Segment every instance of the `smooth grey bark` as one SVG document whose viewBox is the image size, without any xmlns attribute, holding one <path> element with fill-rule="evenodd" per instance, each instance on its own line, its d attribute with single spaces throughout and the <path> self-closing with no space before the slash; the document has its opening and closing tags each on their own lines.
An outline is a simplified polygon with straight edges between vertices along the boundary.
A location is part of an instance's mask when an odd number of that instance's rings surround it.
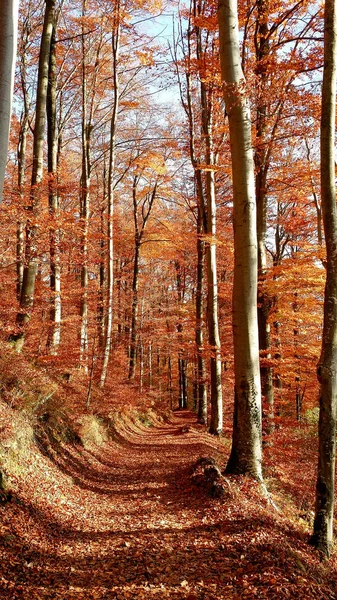
<svg viewBox="0 0 337 600">
<path fill-rule="evenodd" d="M 262 481 L 261 404 L 257 310 L 257 255 L 256 210 L 253 151 L 252 146 L 250 113 L 245 81 L 241 66 L 239 42 L 237 0 L 219 0 L 218 9 L 221 70 L 224 97 L 229 123 L 232 164 L 234 218 L 234 266 L 233 311 L 234 361 L 235 386 L 233 433 L 231 454 L 226 468 L 228 472 L 249 474 Z"/>
<path fill-rule="evenodd" d="M 43 28 L 40 47 L 36 101 L 36 112 L 33 145 L 33 159 L 30 198 L 30 202 L 27 211 L 25 262 L 22 285 L 19 311 L 17 315 L 16 323 L 18 328 L 18 333 L 12 337 L 17 351 L 21 350 L 24 344 L 26 330 L 29 323 L 34 301 L 35 285 L 38 265 L 37 244 L 37 228 L 35 222 L 39 211 L 40 197 L 40 189 L 43 173 L 43 161 L 46 115 L 46 106 L 50 49 L 55 16 L 55 0 L 46 0 Z"/>
<path fill-rule="evenodd" d="M 316 500 L 314 526 L 311 542 L 323 555 L 330 556 L 333 539 L 335 465 L 336 441 L 337 377 L 337 224 L 335 168 L 336 73 L 337 69 L 337 0 L 325 0 L 324 19 L 324 59 L 320 147 L 321 151 L 321 202 L 327 255 L 322 348 L 317 370 L 320 387 L 319 401 L 320 403 L 318 469 L 316 487 Z"/>
<path fill-rule="evenodd" d="M 1 4 L 0 19 L 0 29 L 1 33 L 0 44 L 0 203 L 2 199 L 4 181 L 7 159 L 8 145 L 12 104 L 17 40 L 17 33 L 18 11 L 19 0 L 3 0 Z"/>
</svg>

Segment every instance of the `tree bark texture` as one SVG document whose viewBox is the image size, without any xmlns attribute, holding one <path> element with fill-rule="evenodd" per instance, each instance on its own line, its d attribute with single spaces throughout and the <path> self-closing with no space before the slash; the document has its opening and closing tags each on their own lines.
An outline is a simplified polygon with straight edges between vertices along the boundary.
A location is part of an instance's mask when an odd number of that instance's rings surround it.
<svg viewBox="0 0 337 600">
<path fill-rule="evenodd" d="M 17 40 L 17 32 L 18 10 L 19 0 L 4 0 L 1 4 L 0 19 L 0 29 L 1 33 L 0 44 L 0 201 L 1 203 L 2 197 L 7 157 L 9 134 L 12 105 L 12 101 L 14 78 Z"/>
<path fill-rule="evenodd" d="M 233 311 L 234 360 L 235 382 L 234 414 L 232 448 L 226 471 L 235 473 L 248 474 L 262 481 L 261 412 L 261 401 L 257 312 L 257 256 L 256 211 L 253 150 L 252 149 L 250 113 L 244 78 L 241 67 L 239 43 L 237 6 L 236 0 L 219 0 L 220 59 L 224 98 L 229 121 L 233 187 L 234 221 L 234 266 Z"/>
<path fill-rule="evenodd" d="M 45 134 L 46 110 L 49 64 L 52 33 L 55 20 L 55 0 L 46 0 L 43 28 L 40 47 L 36 101 L 36 110 L 33 145 L 33 159 L 30 198 L 30 202 L 27 211 L 25 262 L 20 301 L 20 309 L 17 317 L 18 333 L 15 337 L 17 351 L 21 350 L 23 346 L 27 327 L 29 322 L 34 301 L 35 285 L 38 265 L 37 244 L 37 229 L 36 220 L 39 212 L 40 190 L 43 173 L 43 155 Z"/>
<path fill-rule="evenodd" d="M 321 201 L 327 256 L 322 349 L 317 371 L 320 388 L 319 400 L 320 404 L 318 470 L 316 488 L 316 500 L 314 526 L 311 542 L 323 555 L 330 556 L 333 538 L 334 493 L 336 439 L 337 373 L 337 224 L 335 170 L 335 131 L 336 97 L 337 39 L 337 0 L 326 0 L 324 15 L 324 63 L 322 97 L 321 132 Z"/>
</svg>

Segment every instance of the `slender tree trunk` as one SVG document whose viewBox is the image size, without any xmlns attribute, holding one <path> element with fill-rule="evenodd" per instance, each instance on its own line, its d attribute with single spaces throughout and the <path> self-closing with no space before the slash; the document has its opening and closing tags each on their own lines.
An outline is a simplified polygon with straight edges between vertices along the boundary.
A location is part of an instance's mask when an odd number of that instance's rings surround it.
<svg viewBox="0 0 337 600">
<path fill-rule="evenodd" d="M 29 127 L 29 103 L 27 83 L 27 48 L 30 42 L 30 28 L 27 23 L 22 32 L 23 39 L 22 44 L 23 47 L 20 58 L 20 74 L 23 99 L 23 112 L 21 117 L 20 128 L 17 152 L 18 168 L 18 186 L 20 201 L 19 209 L 20 213 L 17 225 L 16 263 L 16 271 L 17 275 L 16 288 L 18 302 L 20 302 L 22 286 L 24 267 L 25 241 L 25 219 L 22 215 L 24 204 L 24 193 L 26 162 L 27 138 Z"/>
<path fill-rule="evenodd" d="M 218 435 L 222 432 L 223 422 L 222 391 L 221 374 L 221 348 L 219 332 L 218 313 L 218 295 L 217 272 L 216 245 L 215 239 L 216 233 L 216 210 L 214 169 L 206 171 L 207 224 L 207 238 L 206 249 L 208 292 L 207 313 L 209 342 L 211 349 L 211 402 L 210 433 Z M 211 125 L 208 121 L 206 140 L 206 161 L 210 168 L 214 165 L 214 160 L 211 145 L 210 129 Z"/>
<path fill-rule="evenodd" d="M 114 84 L 113 97 L 113 108 L 110 127 L 109 169 L 108 182 L 108 244 L 107 286 L 108 290 L 107 305 L 106 328 L 105 346 L 100 384 L 101 387 L 104 387 L 110 354 L 113 322 L 113 297 L 114 279 L 113 264 L 114 254 L 113 225 L 114 203 L 114 183 L 115 163 L 116 141 L 116 131 L 119 101 L 118 55 L 119 51 L 120 18 L 119 7 L 119 1 L 115 7 L 113 32 L 112 41 L 113 67 L 113 80 Z"/>
<path fill-rule="evenodd" d="M 27 210 L 28 215 L 26 229 L 26 252 L 19 312 L 17 316 L 17 325 L 20 331 L 14 336 L 17 351 L 21 350 L 23 346 L 27 327 L 30 320 L 31 312 L 33 307 L 38 260 L 37 251 L 37 231 L 36 220 L 39 212 L 40 190 L 43 173 L 43 155 L 45 131 L 49 60 L 52 34 L 55 16 L 55 0 L 46 0 L 43 29 L 40 48 L 36 104 L 36 111 L 33 146 L 33 160 L 30 199 L 30 204 Z"/>
<path fill-rule="evenodd" d="M 324 23 L 324 60 L 321 127 L 321 198 L 327 258 L 322 349 L 317 371 L 320 388 L 319 447 L 314 527 L 311 543 L 326 556 L 330 555 L 333 541 L 334 495 L 336 440 L 337 375 L 337 220 L 335 174 L 335 130 L 336 96 L 337 44 L 337 0 L 325 0 Z"/>
<path fill-rule="evenodd" d="M 130 347 L 129 379 L 134 379 L 135 375 L 136 367 L 136 351 L 137 341 L 138 319 L 138 299 L 139 277 L 140 242 L 139 238 L 136 234 L 135 244 L 134 267 L 133 271 L 132 292 L 133 296 L 132 305 L 131 326 Z"/>
<path fill-rule="evenodd" d="M 149 387 L 151 390 L 153 382 L 152 377 L 152 341 L 149 342 L 148 351 L 148 356 L 149 374 Z"/>
<path fill-rule="evenodd" d="M 196 383 L 198 403 L 197 405 L 198 415 L 198 422 L 202 424 L 207 424 L 207 398 L 206 375 L 206 369 L 204 355 L 203 325 L 204 303 L 203 299 L 205 251 L 205 244 L 202 238 L 203 227 L 202 226 L 202 217 L 200 207 L 198 207 L 197 234 L 197 279 L 196 302 L 196 330 L 197 366 L 196 371 L 197 379 Z"/>
<path fill-rule="evenodd" d="M 187 376 L 186 372 L 187 368 L 187 363 L 183 356 L 183 352 L 179 353 L 178 362 L 179 384 L 179 409 L 186 409 L 188 404 L 187 389 Z"/>
<path fill-rule="evenodd" d="M 172 374 L 172 367 L 171 356 L 169 353 L 168 360 L 168 388 L 170 400 L 170 408 L 172 411 L 173 405 L 173 393 Z"/>
<path fill-rule="evenodd" d="M 234 267 L 233 312 L 234 358 L 235 384 L 234 415 L 232 448 L 227 467 L 228 472 L 249 474 L 262 481 L 261 404 L 257 310 L 257 257 L 256 212 L 254 176 L 254 164 L 252 148 L 250 112 L 245 86 L 245 81 L 242 71 L 239 44 L 238 17 L 236 0 L 219 0 L 220 56 L 224 98 L 229 121 L 232 168 L 234 215 Z"/>
<path fill-rule="evenodd" d="M 28 112 L 25 105 L 24 113 L 22 117 L 19 138 L 17 154 L 18 158 L 18 185 L 20 200 L 20 208 L 19 206 L 20 213 L 23 208 L 25 178 L 26 154 L 28 128 Z M 21 295 L 24 267 L 25 234 L 25 227 L 23 218 L 20 216 L 17 223 L 17 229 L 16 236 L 17 234 L 16 253 L 16 274 L 17 272 L 16 285 L 17 298 L 20 302 Z"/>
<path fill-rule="evenodd" d="M 260 370 L 262 395 L 266 400 L 268 408 L 267 421 L 267 432 L 271 434 L 273 430 L 274 408 L 273 377 L 272 367 L 267 363 L 271 359 L 270 347 L 270 329 L 269 318 L 272 302 L 267 292 L 263 289 L 267 271 L 266 247 L 267 207 L 267 175 L 269 166 L 268 161 L 268 150 L 265 139 L 267 109 L 266 104 L 266 96 L 268 81 L 268 68 L 267 59 L 269 52 L 268 22 L 269 12 L 269 2 L 264 0 L 257 0 L 257 18 L 255 40 L 255 47 L 257 66 L 256 70 L 258 76 L 257 85 L 256 147 L 254 156 L 256 173 L 255 183 L 256 188 L 257 227 L 258 261 L 258 274 L 259 278 L 258 297 L 258 313 L 259 345 L 261 356 Z"/>
<path fill-rule="evenodd" d="M 221 349 L 218 316 L 218 294 L 216 244 L 216 209 L 215 176 L 214 170 L 215 162 L 213 147 L 213 122 L 212 91 L 208 90 L 203 77 L 200 79 L 200 90 L 202 121 L 202 131 L 205 147 L 205 160 L 207 167 L 205 176 L 206 182 L 205 194 L 206 198 L 206 205 L 203 212 L 207 214 L 206 234 L 207 292 L 207 314 L 208 338 L 211 349 L 210 374 L 211 408 L 210 425 L 209 432 L 217 436 L 222 432 L 223 422 L 222 390 L 221 373 Z M 201 39 L 201 31 L 198 27 L 197 36 L 197 56 L 200 61 L 203 54 Z"/>
<path fill-rule="evenodd" d="M 132 289 L 132 306 L 131 323 L 130 340 L 129 363 L 129 379 L 134 379 L 136 370 L 137 358 L 138 313 L 138 298 L 139 276 L 139 268 L 141 244 L 148 220 L 150 216 L 154 201 L 156 196 L 157 182 L 155 184 L 151 193 L 146 194 L 146 197 L 142 205 L 141 218 L 138 214 L 137 187 L 140 179 L 140 175 L 135 175 L 133 182 L 133 212 L 135 232 L 135 246 L 134 263 Z"/>
<path fill-rule="evenodd" d="M 17 40 L 18 0 L 8 0 L 2 3 L 0 15 L 0 29 L 1 33 L 0 54 L 0 203 L 2 200 L 2 196 L 7 157 L 10 123 L 12 107 L 12 99 L 14 79 Z"/>
<path fill-rule="evenodd" d="M 104 349 L 105 331 L 105 296 L 106 276 L 105 253 L 106 244 L 104 239 L 106 234 L 105 221 L 105 207 L 101 208 L 100 221 L 100 231 L 101 235 L 100 246 L 100 256 L 99 279 L 98 309 L 98 343 L 100 350 Z M 105 187 L 104 183 L 103 202 L 106 200 Z M 103 177 L 105 179 L 105 173 Z"/>
<path fill-rule="evenodd" d="M 197 279 L 196 302 L 196 327 L 195 336 L 197 355 L 197 365 L 196 369 L 197 375 L 196 381 L 198 406 L 198 423 L 207 424 L 207 386 L 206 381 L 207 377 L 204 342 L 204 294 L 205 272 L 205 242 L 203 237 L 207 232 L 207 219 L 205 207 L 203 184 L 200 166 L 197 156 L 195 138 L 195 118 L 192 98 L 191 81 L 191 72 L 192 50 L 191 45 L 192 33 L 196 34 L 198 50 L 198 59 L 201 49 L 200 28 L 192 24 L 192 10 L 195 17 L 200 7 L 197 7 L 195 0 L 191 0 L 190 15 L 187 34 L 187 49 L 186 54 L 187 66 L 185 70 L 186 89 L 185 94 L 182 85 L 180 85 L 181 102 L 186 114 L 188 120 L 189 134 L 189 148 L 190 158 L 194 171 L 195 186 L 198 212 L 197 221 Z M 178 79 L 180 83 L 179 72 Z"/>
<path fill-rule="evenodd" d="M 81 186 L 80 216 L 81 220 L 81 291 L 80 314 L 81 323 L 80 330 L 80 365 L 87 371 L 88 351 L 88 235 L 90 211 L 91 162 L 91 123 L 88 117 L 87 103 L 88 99 L 87 82 L 87 67 L 86 60 L 87 47 L 84 30 L 84 25 L 82 25 L 82 163 Z M 84 17 L 86 13 L 86 0 L 82 1 L 82 16 Z"/>
<path fill-rule="evenodd" d="M 60 234 L 57 222 L 59 215 L 58 180 L 58 140 L 56 106 L 57 76 L 56 71 L 56 22 L 52 32 L 49 63 L 49 76 L 47 92 L 47 123 L 48 157 L 49 193 L 49 212 L 51 221 L 50 234 L 50 287 L 51 293 L 50 320 L 50 324 L 47 344 L 51 354 L 57 355 L 61 337 L 61 270 L 60 249 L 59 244 L 60 238 Z"/>
</svg>

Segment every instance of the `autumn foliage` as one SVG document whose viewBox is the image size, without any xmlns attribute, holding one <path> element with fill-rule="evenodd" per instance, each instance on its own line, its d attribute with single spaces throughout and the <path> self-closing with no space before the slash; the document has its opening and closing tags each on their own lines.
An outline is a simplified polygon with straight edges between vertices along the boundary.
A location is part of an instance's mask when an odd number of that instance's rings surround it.
<svg viewBox="0 0 337 600">
<path fill-rule="evenodd" d="M 262 385 L 262 437 L 265 489 L 249 479 L 222 474 L 228 459 L 233 416 L 234 362 L 232 322 L 233 267 L 233 200 L 229 133 L 222 95 L 216 3 L 196 1 L 179 3 L 150 0 L 82 0 L 57 2 L 53 26 L 55 35 L 54 112 L 51 107 L 51 59 L 50 64 L 41 181 L 32 185 L 32 176 L 38 70 L 45 2 L 21 0 L 19 18 L 19 39 L 9 151 L 0 222 L 0 390 L 2 485 L 2 598 L 177 598 L 215 600 L 226 598 L 335 598 L 337 579 L 334 553 L 328 570 L 307 544 L 313 521 L 316 466 L 319 383 L 315 372 L 321 349 L 326 258 L 320 195 L 319 146 L 320 108 L 323 55 L 323 17 L 321 5 L 304 2 L 239 2 L 240 45 L 251 110 L 256 191 L 263 222 L 260 237 L 258 309 L 264 317 L 265 346 L 260 345 L 261 381 L 271 380 L 272 394 Z M 211 366 L 216 357 L 220 362 L 224 428 L 219 439 L 208 434 L 213 412 Z M 207 481 L 195 485 L 192 474 L 198 458 L 213 457 L 221 477 L 221 497 L 211 497 Z M 219 346 L 208 335 L 212 300 L 206 254 L 212 246 L 216 251 Z M 34 292 L 28 303 L 23 302 L 23 274 L 31 253 L 37 266 Z M 217 230 L 209 228 L 207 196 L 211 179 L 214 185 Z M 207 424 L 196 424 L 202 386 L 207 396 Z M 22 351 L 18 353 L 18 337 L 23 336 Z"/>
</svg>

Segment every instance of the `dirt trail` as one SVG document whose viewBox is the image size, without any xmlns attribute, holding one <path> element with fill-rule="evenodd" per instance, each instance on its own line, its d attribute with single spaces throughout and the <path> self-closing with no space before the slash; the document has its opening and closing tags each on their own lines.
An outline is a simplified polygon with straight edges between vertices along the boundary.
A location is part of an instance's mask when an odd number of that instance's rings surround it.
<svg viewBox="0 0 337 600">
<path fill-rule="evenodd" d="M 45 469 L 45 480 L 28 479 L 23 495 L 2 508 L 5 525 L 11 510 L 11 522 L 5 530 L 1 547 L 3 570 L 0 598 L 48 599 L 162 599 L 211 600 L 253 598 L 336 598 L 328 585 L 321 592 L 319 566 L 307 580 L 305 559 L 301 554 L 302 549 L 308 550 L 305 542 L 297 532 L 274 520 L 272 513 L 255 489 L 250 500 L 245 500 L 246 480 L 241 479 L 239 488 L 225 501 L 212 500 L 203 490 L 192 485 L 190 478 L 191 466 L 200 456 L 211 455 L 225 458 L 222 443 L 194 428 L 195 416 L 186 412 L 174 417 L 172 423 L 155 427 L 121 430 L 117 441 L 92 449 L 58 446 L 48 458 L 41 457 L 40 469 Z M 282 545 L 288 544 L 288 552 L 281 551 Z M 187 423 L 192 427 L 186 432 L 184 427 Z M 257 506 L 251 506 L 256 496 Z"/>
</svg>

